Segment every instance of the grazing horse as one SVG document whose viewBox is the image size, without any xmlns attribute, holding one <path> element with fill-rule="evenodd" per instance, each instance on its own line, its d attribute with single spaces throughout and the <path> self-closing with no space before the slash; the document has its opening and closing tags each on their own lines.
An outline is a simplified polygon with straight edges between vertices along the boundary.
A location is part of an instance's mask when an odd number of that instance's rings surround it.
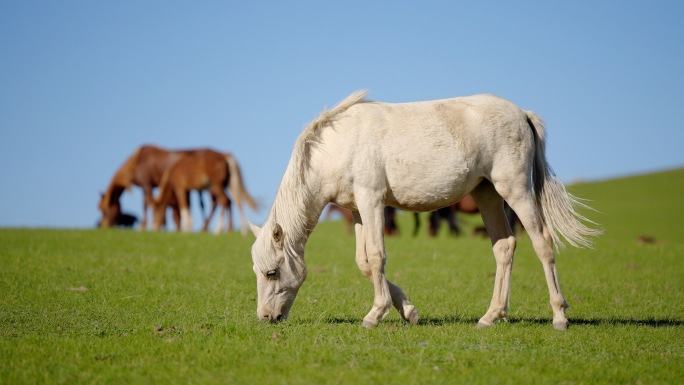
<svg viewBox="0 0 684 385">
<path fill-rule="evenodd" d="M 258 206 L 254 200 L 245 189 L 243 180 L 239 165 L 233 156 L 227 153 L 221 153 L 208 149 L 202 149 L 180 157 L 166 171 L 159 186 L 159 193 L 153 203 L 154 211 L 154 218 L 153 229 L 158 230 L 165 215 L 165 211 L 170 202 L 177 201 L 180 210 L 181 222 L 181 230 L 187 232 L 192 230 L 192 219 L 190 215 L 188 197 L 190 190 L 208 190 L 212 199 L 212 206 L 209 213 L 204 222 L 202 230 L 206 230 L 218 203 L 220 207 L 220 216 L 215 229 L 215 233 L 219 233 L 223 230 L 224 214 L 228 212 L 228 232 L 233 230 L 232 214 L 229 212 L 231 204 L 225 190 L 228 186 L 238 207 L 242 225 L 243 234 L 247 232 L 246 222 L 242 206 L 243 202 L 247 203 L 251 208 L 256 210 Z"/>
<path fill-rule="evenodd" d="M 251 226 L 256 238 L 251 251 L 257 286 L 257 315 L 260 320 L 275 321 L 286 319 L 307 273 L 304 257 L 305 245 L 325 205 L 330 201 L 353 211 L 356 237 L 356 262 L 362 273 L 372 281 L 375 295 L 371 310 L 363 319 L 362 326 L 376 326 L 394 306 L 403 318 L 413 324 L 418 323 L 418 312 L 401 289 L 386 278 L 385 267 L 386 255 L 383 236 L 383 207 L 388 205 L 409 211 L 429 211 L 452 204 L 470 193 L 478 206 L 490 237 L 497 266 L 492 300 L 488 310 L 478 322 L 479 326 L 490 326 L 506 317 L 509 305 L 509 292 L 515 240 L 504 214 L 504 200 L 518 213 L 531 239 L 533 247 L 543 266 L 553 312 L 553 326 L 561 331 L 569 327 L 564 311 L 568 306 L 561 292 L 555 263 L 554 248 L 562 247 L 562 237 L 573 246 L 591 246 L 590 236 L 597 236 L 602 232 L 584 225 L 585 218 L 575 211 L 575 207 L 584 205 L 570 194 L 548 164 L 545 155 L 545 132 L 541 119 L 535 114 L 491 94 L 421 102 L 391 104 L 364 100 L 365 91 L 356 91 L 331 110 L 325 110 L 300 134 L 269 214 L 263 227 Z"/>
<path fill-rule="evenodd" d="M 105 193 L 101 195 L 99 206 L 102 216 L 98 227 L 108 227 L 115 226 L 117 218 L 121 214 L 120 198 L 124 191 L 135 185 L 141 187 L 143 191 L 143 215 L 141 221 L 141 229 L 145 230 L 147 226 L 147 213 L 153 199 L 153 189 L 158 186 L 166 169 L 183 155 L 192 153 L 193 150 L 170 151 L 156 146 L 148 145 L 143 145 L 134 152 L 115 173 Z M 179 226 L 179 215 L 176 201 L 170 203 L 173 209 L 176 225 Z"/>
</svg>

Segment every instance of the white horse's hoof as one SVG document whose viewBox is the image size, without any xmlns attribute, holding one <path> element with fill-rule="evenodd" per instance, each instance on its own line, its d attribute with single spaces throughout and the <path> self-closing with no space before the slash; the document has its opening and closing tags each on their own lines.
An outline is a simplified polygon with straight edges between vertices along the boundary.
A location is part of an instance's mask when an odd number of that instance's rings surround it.
<svg viewBox="0 0 684 385">
<path fill-rule="evenodd" d="M 374 323 L 364 320 L 361 325 L 365 328 L 370 329 L 371 329 L 377 325 L 379 323 Z"/>
<path fill-rule="evenodd" d="M 494 326 L 494 323 L 489 323 L 481 320 L 477 323 L 476 328 L 480 329 L 487 328 Z"/>
<path fill-rule="evenodd" d="M 419 320 L 419 315 L 417 309 L 414 307 L 412 307 L 412 309 L 409 313 L 407 318 L 406 319 L 409 323 L 413 325 L 417 325 Z"/>
<path fill-rule="evenodd" d="M 564 331 L 568 329 L 569 327 L 569 323 L 566 319 L 565 321 L 560 321 L 552 323 L 555 330 Z"/>
</svg>

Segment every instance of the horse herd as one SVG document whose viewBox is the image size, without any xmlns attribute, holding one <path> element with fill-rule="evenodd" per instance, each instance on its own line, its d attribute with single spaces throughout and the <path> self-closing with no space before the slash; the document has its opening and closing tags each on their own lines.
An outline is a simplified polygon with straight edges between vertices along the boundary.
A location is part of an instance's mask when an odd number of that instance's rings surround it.
<svg viewBox="0 0 684 385">
<path fill-rule="evenodd" d="M 192 230 L 192 219 L 189 208 L 189 195 L 192 190 L 202 191 L 208 190 L 213 205 L 205 219 L 202 229 L 206 231 L 218 205 L 219 217 L 214 232 L 219 233 L 223 231 L 227 215 L 227 231 L 233 230 L 232 211 L 232 203 L 226 192 L 228 188 L 240 214 L 241 227 L 245 233 L 247 228 L 242 204 L 246 204 L 254 210 L 259 206 L 246 190 L 240 168 L 236 159 L 229 153 L 222 153 L 209 149 L 198 149 L 173 151 L 150 145 L 145 145 L 138 148 L 115 173 L 106 190 L 101 196 L 99 206 L 102 216 L 99 222 L 99 227 L 110 227 L 135 222 L 131 215 L 122 212 L 120 200 L 122 193 L 134 185 L 143 189 L 143 213 L 141 223 L 141 229 L 148 229 L 148 210 L 153 212 L 151 228 L 158 231 L 165 223 L 167 207 L 171 209 L 177 229 L 187 232 Z M 158 188 L 157 197 L 153 195 L 154 188 Z"/>
<path fill-rule="evenodd" d="M 400 287 L 387 279 L 385 267 L 387 257 L 384 242 L 389 207 L 416 212 L 432 211 L 453 205 L 469 196 L 479 211 L 491 242 L 496 264 L 493 295 L 488 309 L 478 322 L 479 327 L 488 327 L 507 318 L 509 305 L 511 277 L 516 240 L 510 220 L 514 212 L 524 228 L 541 263 L 546 280 L 555 329 L 566 330 L 569 324 L 564 310 L 569 307 L 561 292 L 554 254 L 566 241 L 576 247 L 591 247 L 591 239 L 603 231 L 587 226 L 594 223 L 578 212 L 577 208 L 591 209 L 566 190 L 546 160 L 546 131 L 540 116 L 497 96 L 484 95 L 405 103 L 386 103 L 366 100 L 366 91 L 356 91 L 330 110 L 325 110 L 305 128 L 298 138 L 267 218 L 262 227 L 250 224 L 255 239 L 251 252 L 257 287 L 257 316 L 259 320 L 275 322 L 286 319 L 307 274 L 304 255 L 306 243 L 326 206 L 332 203 L 349 210 L 356 241 L 355 261 L 361 273 L 373 283 L 374 292 L 373 305 L 361 324 L 366 327 L 376 326 L 394 307 L 406 322 L 418 324 L 418 311 Z M 255 208 L 256 204 L 245 190 L 237 163 L 229 154 L 211 153 L 207 150 L 171 152 L 148 146 L 137 150 L 117 172 L 101 201 L 102 225 L 112 225 L 121 214 L 118 198 L 124 190 L 134 184 L 142 187 L 145 194 L 143 226 L 147 223 L 147 205 L 155 206 L 155 226 L 163 221 L 156 214 L 168 206 L 173 207 L 175 219 L 185 231 L 189 228 L 188 195 L 191 189 L 209 188 L 214 208 L 218 202 L 223 211 L 231 206 L 223 189 L 228 186 L 239 210 L 244 202 Z M 156 199 L 151 195 L 154 185 L 161 189 Z"/>
</svg>

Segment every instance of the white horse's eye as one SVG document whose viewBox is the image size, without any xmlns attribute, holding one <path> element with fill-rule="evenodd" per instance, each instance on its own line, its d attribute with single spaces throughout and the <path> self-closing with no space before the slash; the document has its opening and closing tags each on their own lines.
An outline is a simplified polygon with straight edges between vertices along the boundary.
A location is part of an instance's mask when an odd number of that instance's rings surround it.
<svg viewBox="0 0 684 385">
<path fill-rule="evenodd" d="M 276 277 L 277 274 L 276 270 L 269 270 L 266 275 L 269 280 L 273 280 L 277 278 Z"/>
</svg>

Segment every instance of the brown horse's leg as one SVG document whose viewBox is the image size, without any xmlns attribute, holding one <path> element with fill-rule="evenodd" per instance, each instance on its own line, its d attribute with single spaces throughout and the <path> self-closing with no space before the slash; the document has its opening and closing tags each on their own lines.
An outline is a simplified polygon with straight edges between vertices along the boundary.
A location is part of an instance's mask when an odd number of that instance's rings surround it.
<svg viewBox="0 0 684 385">
<path fill-rule="evenodd" d="M 176 202 L 176 204 L 171 205 L 171 207 L 172 215 L 175 227 L 177 232 L 180 232 L 182 229 L 180 210 Z M 163 210 L 166 211 L 166 208 Z"/>
<path fill-rule="evenodd" d="M 225 191 L 221 185 L 211 185 L 210 188 L 210 192 L 214 200 L 215 199 L 220 211 L 219 212 L 219 218 L 213 233 L 218 234 L 223 231 L 224 221 L 225 215 L 229 202 L 227 197 Z"/>
<path fill-rule="evenodd" d="M 147 184 L 142 186 L 143 192 L 143 213 L 140 226 L 140 231 L 147 231 L 148 211 L 152 204 L 154 198 L 153 195 L 152 186 Z"/>
<path fill-rule="evenodd" d="M 234 225 L 232 213 L 232 201 L 227 197 L 226 215 L 228 216 L 228 227 L 227 232 L 232 232 L 234 228 Z M 241 232 L 243 236 L 247 234 L 247 224 L 244 217 L 241 206 L 239 206 L 240 213 L 241 217 Z"/>
<path fill-rule="evenodd" d="M 175 192 L 178 204 L 180 211 L 182 232 L 192 232 L 192 217 L 190 213 L 189 206 L 187 189 L 176 188 Z"/>
<path fill-rule="evenodd" d="M 217 206 L 217 202 L 216 198 L 213 194 L 209 194 L 211 195 L 211 201 L 212 201 L 210 210 L 205 219 L 202 229 L 202 231 L 207 231 L 208 229 L 209 224 L 215 212 Z"/>
</svg>

